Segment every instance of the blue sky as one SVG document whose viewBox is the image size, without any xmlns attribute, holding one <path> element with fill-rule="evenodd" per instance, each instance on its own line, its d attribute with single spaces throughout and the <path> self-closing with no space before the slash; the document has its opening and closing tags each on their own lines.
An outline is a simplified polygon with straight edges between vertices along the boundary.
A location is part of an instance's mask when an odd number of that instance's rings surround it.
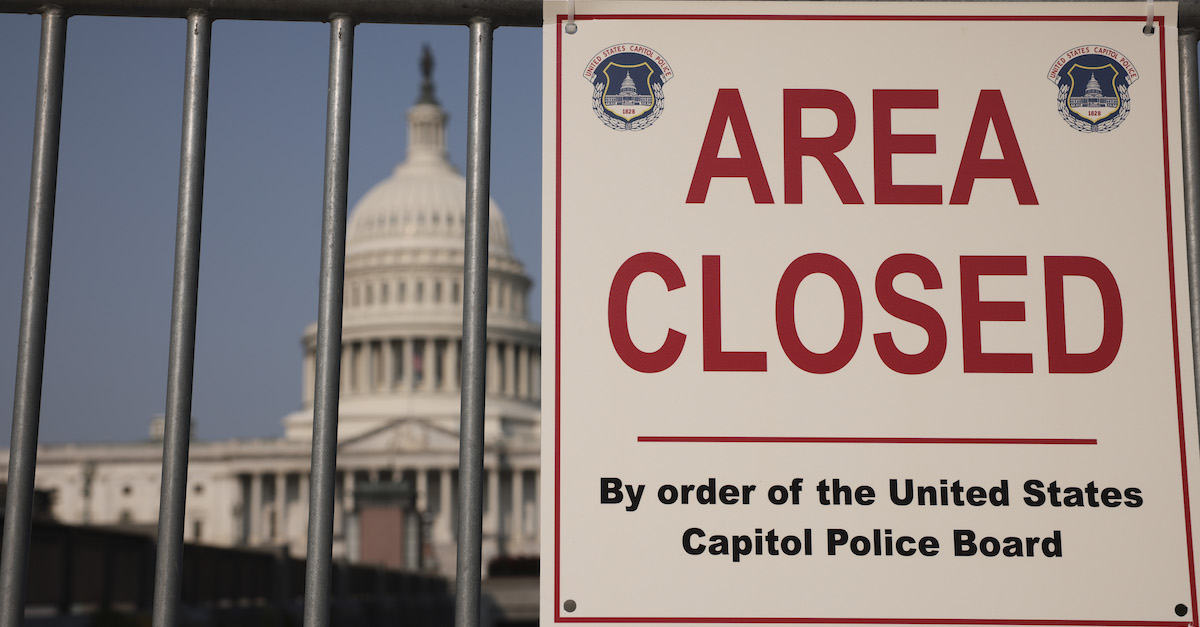
<svg viewBox="0 0 1200 627">
<path fill-rule="evenodd" d="M 182 99 L 185 23 L 182 19 L 70 18 L 40 438 L 42 443 L 144 440 L 151 417 L 164 411 Z M 300 333 L 316 316 L 329 30 L 326 24 L 218 21 L 214 23 L 193 413 L 199 439 L 279 436 L 281 417 L 299 406 L 301 386 Z M 356 27 L 349 195 L 351 206 L 402 159 L 406 140 L 405 112 L 418 96 L 420 47 L 427 42 L 435 53 L 438 96 L 449 111 L 450 157 L 461 169 L 465 163 L 467 27 L 364 25 Z M 22 279 L 40 16 L 0 15 L 0 308 L 0 445 L 9 441 Z M 530 310 L 540 311 L 540 176 L 541 43 L 539 29 L 500 28 L 495 35 L 492 195 L 507 217 L 516 252 L 536 281 Z"/>
</svg>

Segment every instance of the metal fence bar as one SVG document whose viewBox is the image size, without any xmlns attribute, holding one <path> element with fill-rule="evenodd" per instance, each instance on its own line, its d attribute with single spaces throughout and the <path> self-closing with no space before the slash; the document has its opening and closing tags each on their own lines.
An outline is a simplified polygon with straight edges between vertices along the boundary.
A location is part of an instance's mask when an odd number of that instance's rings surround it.
<svg viewBox="0 0 1200 627">
<path fill-rule="evenodd" d="M 456 605 L 455 627 L 475 627 L 480 620 L 484 430 L 486 329 L 487 323 L 488 261 L 492 44 L 493 25 L 488 19 L 478 18 L 470 22 L 468 109 L 468 127 L 463 320 L 463 369 L 461 397 L 459 487 Z M 497 496 L 491 507 L 500 507 Z"/>
<path fill-rule="evenodd" d="M 347 203 L 347 182 L 349 153 L 354 24 L 348 15 L 336 15 L 331 20 L 323 212 L 316 350 L 316 370 L 311 467 L 311 488 L 304 603 L 304 627 L 326 627 L 329 622 L 329 602 L 331 581 L 335 475 L 341 346 Z"/>
<path fill-rule="evenodd" d="M 167 0 L 58 0 L 54 4 L 62 7 L 69 15 L 95 15 L 141 17 L 170 17 L 185 18 L 190 11 L 200 6 L 214 19 L 240 19 L 325 22 L 334 14 L 351 15 L 357 23 L 391 23 L 465 25 L 476 16 L 487 16 L 495 26 L 542 26 L 542 0 L 290 0 L 283 2 L 276 0 Z M 39 13 L 46 3 L 42 0 L 0 0 L 0 12 L 19 13 Z"/>
<path fill-rule="evenodd" d="M 1178 41 L 1178 51 L 1180 62 L 1181 129 L 1183 153 L 1182 173 L 1183 177 L 1190 311 L 1194 372 L 1200 372 L 1200 226 L 1197 214 L 1200 209 L 1200 135 L 1200 84 L 1197 59 L 1197 44 L 1200 39 L 1200 33 L 1194 29 L 1180 29 Z M 1194 377 L 1193 385 L 1197 393 L 1197 403 L 1200 404 L 1200 377 Z"/>
<path fill-rule="evenodd" d="M 201 3 L 213 19 L 238 19 L 324 22 L 334 13 L 351 15 L 359 23 L 391 23 L 464 25 L 476 17 L 486 17 L 492 21 L 493 27 L 512 26 L 538 27 L 542 25 L 542 0 L 290 0 L 286 3 L 275 0 L 206 0 Z M 71 15 L 96 15 L 138 17 L 171 17 L 184 18 L 199 3 L 195 0 L 56 0 L 55 4 Z M 46 4 L 44 0 L 0 0 L 0 12 L 15 13 L 40 13 Z M 1179 1 L 1179 25 L 1187 27 L 1200 27 L 1200 3 L 1190 0 Z M 985 5 L 987 0 L 960 0 Z M 1075 2 L 1080 0 L 1040 0 L 1058 2 Z M 1129 0 L 1096 0 L 1102 2 L 1120 2 Z"/>
<path fill-rule="evenodd" d="M 43 12 L 37 90 L 25 261 L 6 502 L 4 515 L 3 551 L 0 555 L 0 627 L 18 627 L 22 620 L 26 582 L 43 371 L 61 116 L 67 16 L 61 9 L 50 8 Z"/>
<path fill-rule="evenodd" d="M 154 591 L 153 624 L 157 627 L 171 627 L 177 623 L 180 595 L 191 418 L 204 176 L 211 33 L 211 19 L 200 10 L 188 16 L 185 67 L 184 105 L 181 138 L 180 175 L 165 424 Z"/>
</svg>

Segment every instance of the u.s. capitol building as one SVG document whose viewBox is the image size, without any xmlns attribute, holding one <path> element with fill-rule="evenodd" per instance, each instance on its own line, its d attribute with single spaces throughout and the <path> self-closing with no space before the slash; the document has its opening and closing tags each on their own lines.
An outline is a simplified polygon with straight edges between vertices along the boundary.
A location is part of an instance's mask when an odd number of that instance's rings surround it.
<svg viewBox="0 0 1200 627">
<path fill-rule="evenodd" d="M 348 217 L 334 527 L 334 556 L 356 562 L 362 559 L 361 497 L 381 486 L 403 484 L 415 489 L 415 505 L 426 530 L 422 564 L 448 575 L 454 573 L 455 553 L 465 211 L 465 180 L 448 159 L 445 143 L 446 113 L 435 98 L 428 56 L 421 96 L 408 112 L 409 142 L 406 160 L 362 198 Z M 511 249 L 504 218 L 495 203 L 490 204 L 487 376 L 485 428 L 484 562 L 498 555 L 535 555 L 539 547 L 540 327 L 528 317 L 527 294 L 532 282 Z M 227 546 L 286 547 L 291 555 L 303 555 L 306 547 L 316 330 L 315 323 L 303 331 L 303 408 L 283 418 L 284 435 L 279 439 L 195 441 L 190 445 L 185 541 Z M 53 492 L 53 516 L 63 523 L 154 527 L 158 514 L 162 443 L 153 439 L 137 443 L 43 445 L 38 449 L 36 488 Z M 0 472 L 7 473 L 7 451 L 0 460 Z"/>
</svg>

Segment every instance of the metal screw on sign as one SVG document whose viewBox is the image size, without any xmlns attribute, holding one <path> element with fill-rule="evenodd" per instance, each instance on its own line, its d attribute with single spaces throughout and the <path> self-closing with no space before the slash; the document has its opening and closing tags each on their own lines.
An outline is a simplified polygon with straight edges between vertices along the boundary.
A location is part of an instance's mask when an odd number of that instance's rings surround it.
<svg viewBox="0 0 1200 627">
<path fill-rule="evenodd" d="M 1175 606 L 1175 612 L 1178 616 L 1183 617 L 1188 613 L 1188 609 L 1187 605 L 1181 603 Z"/>
<path fill-rule="evenodd" d="M 564 602 L 563 606 L 565 611 L 570 612 L 574 612 L 577 606 L 576 601 L 569 599 Z"/>
</svg>

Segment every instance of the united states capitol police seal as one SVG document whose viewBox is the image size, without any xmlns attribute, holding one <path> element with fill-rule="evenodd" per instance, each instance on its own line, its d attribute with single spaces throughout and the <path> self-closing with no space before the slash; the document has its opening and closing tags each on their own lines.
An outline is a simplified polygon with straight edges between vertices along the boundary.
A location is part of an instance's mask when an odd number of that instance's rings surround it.
<svg viewBox="0 0 1200 627">
<path fill-rule="evenodd" d="M 592 106 L 597 117 L 608 127 L 620 131 L 640 131 L 652 125 L 663 114 L 665 102 L 663 85 L 673 77 L 673 71 L 663 56 L 647 46 L 633 43 L 623 43 L 610 46 L 600 51 L 590 59 L 583 74 L 584 78 L 593 84 Z"/>
<path fill-rule="evenodd" d="M 1058 86 L 1058 111 L 1065 122 L 1077 131 L 1102 133 L 1114 130 L 1131 114 L 1130 86 L 1140 77 L 1132 62 L 1123 54 L 1109 47 L 1098 45 L 1085 45 L 1066 51 L 1055 60 L 1046 77 Z"/>
</svg>

